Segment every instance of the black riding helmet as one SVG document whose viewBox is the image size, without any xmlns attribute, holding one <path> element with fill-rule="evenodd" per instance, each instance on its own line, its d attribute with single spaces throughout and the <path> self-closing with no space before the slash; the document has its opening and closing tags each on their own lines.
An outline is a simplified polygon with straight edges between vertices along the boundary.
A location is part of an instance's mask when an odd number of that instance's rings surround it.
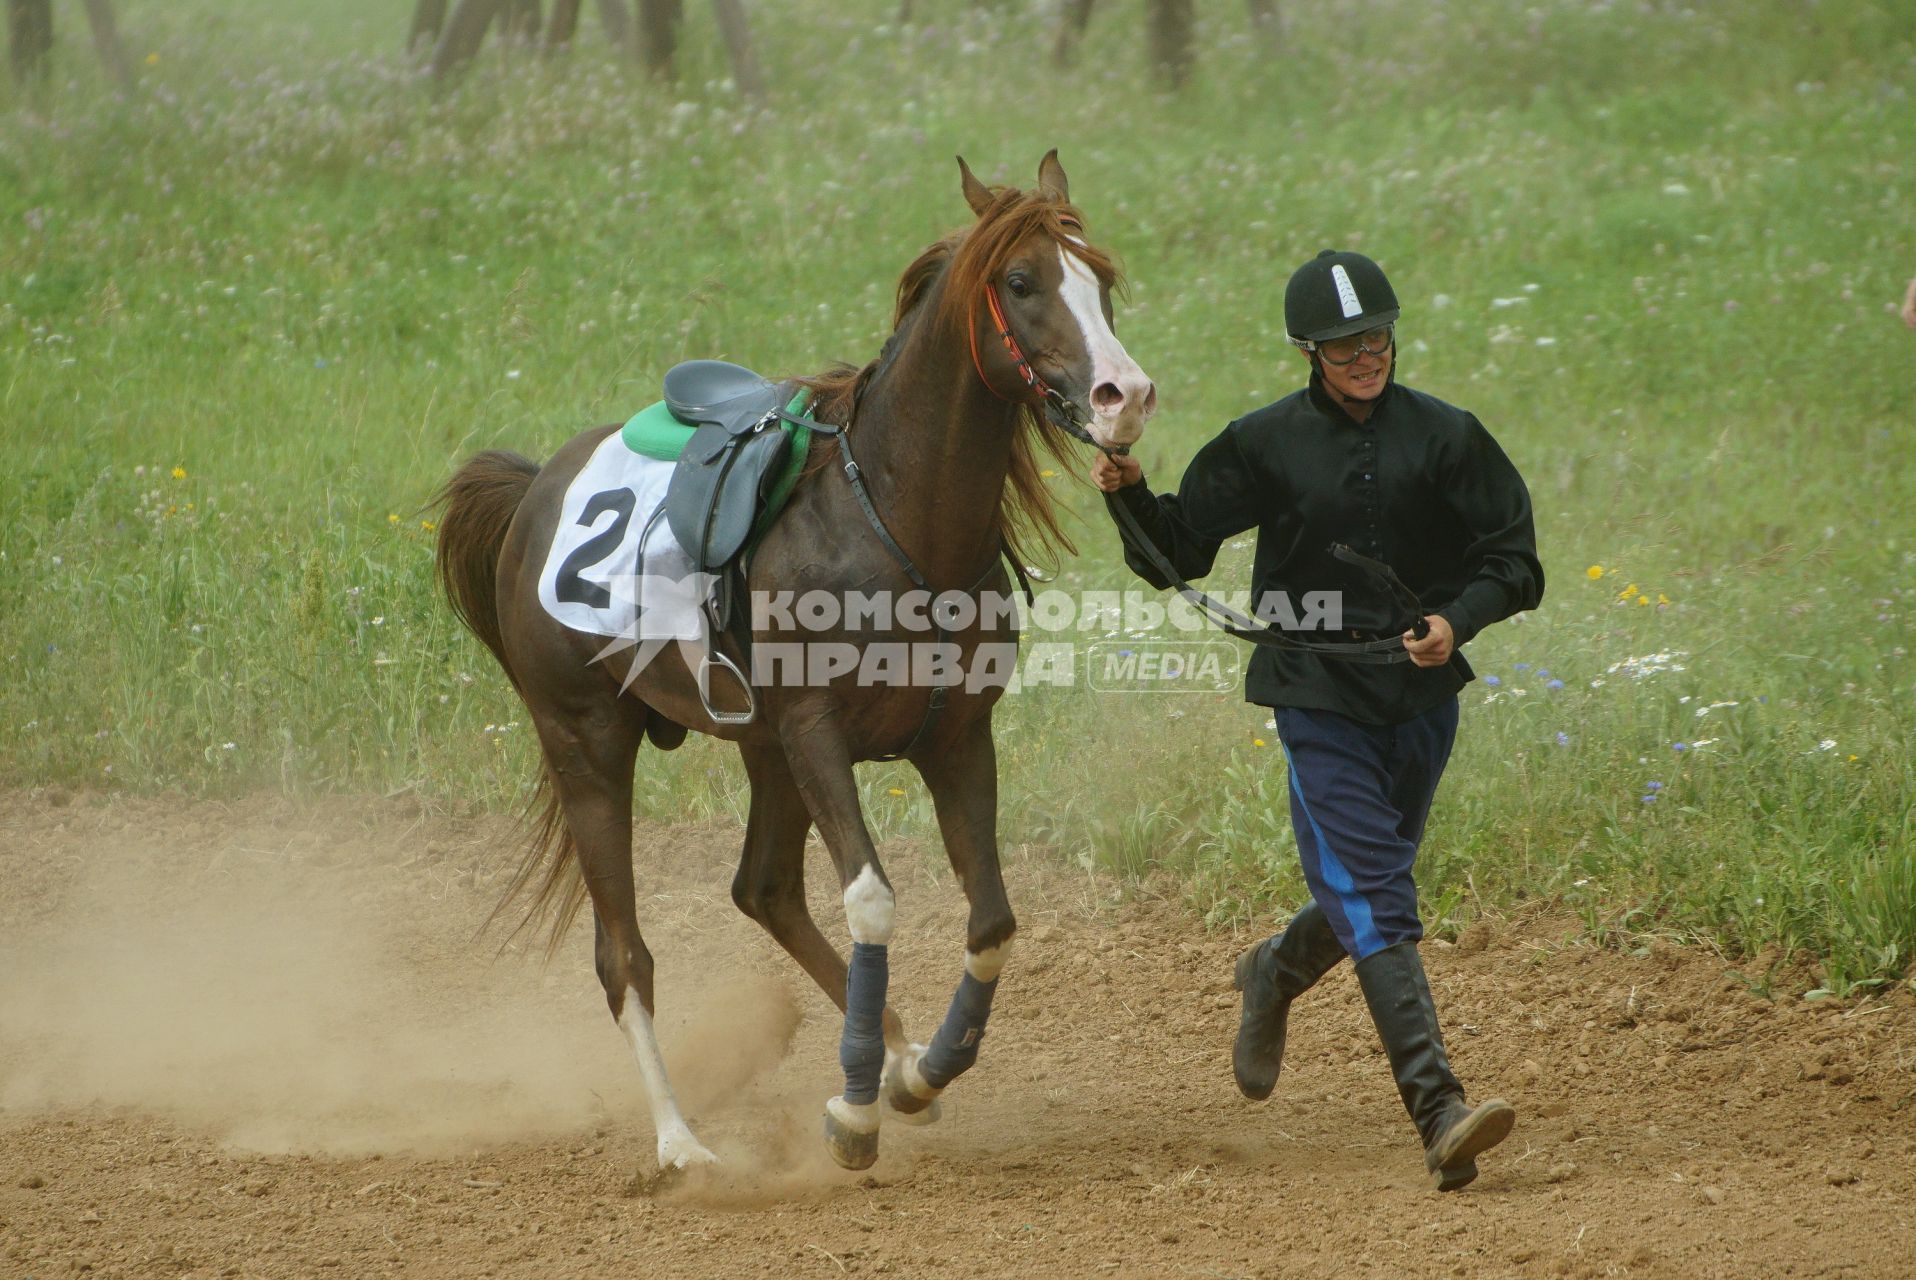
<svg viewBox="0 0 1916 1280">
<path fill-rule="evenodd" d="M 1397 320 L 1400 312 L 1397 299 L 1382 269 L 1371 259 L 1355 252 L 1326 250 L 1297 269 L 1288 281 L 1283 308 L 1288 336 L 1294 344 L 1315 343 L 1360 333 Z"/>
</svg>

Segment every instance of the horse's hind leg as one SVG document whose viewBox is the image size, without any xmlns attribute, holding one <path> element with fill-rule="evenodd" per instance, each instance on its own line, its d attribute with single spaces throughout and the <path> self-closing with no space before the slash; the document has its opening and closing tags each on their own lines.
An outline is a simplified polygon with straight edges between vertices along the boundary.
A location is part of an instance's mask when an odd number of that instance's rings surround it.
<svg viewBox="0 0 1916 1280">
<path fill-rule="evenodd" d="M 979 718 L 955 743 L 936 755 L 915 762 L 931 794 L 948 856 L 970 903 L 964 973 L 944 1021 L 923 1053 L 915 1052 L 896 1062 L 885 1083 L 889 1103 L 902 1114 L 929 1107 L 948 1084 L 975 1063 L 995 994 L 998 976 L 1008 955 L 1016 926 L 1002 880 L 997 839 L 997 787 L 995 753 L 988 716 Z"/>
<path fill-rule="evenodd" d="M 550 779 L 571 838 L 595 915 L 595 965 L 612 1014 L 631 1045 L 647 1089 L 662 1170 L 717 1161 L 695 1137 L 681 1116 L 654 1032 L 654 963 L 638 928 L 631 851 L 633 771 L 644 728 L 644 709 L 639 703 L 614 703 L 537 720 Z"/>
</svg>

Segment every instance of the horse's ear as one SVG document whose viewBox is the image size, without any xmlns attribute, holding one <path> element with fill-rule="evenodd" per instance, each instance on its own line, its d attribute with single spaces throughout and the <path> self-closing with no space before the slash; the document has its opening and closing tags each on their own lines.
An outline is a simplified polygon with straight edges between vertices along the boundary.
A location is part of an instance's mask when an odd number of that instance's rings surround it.
<svg viewBox="0 0 1916 1280">
<path fill-rule="evenodd" d="M 1058 159 L 1057 149 L 1053 148 L 1047 152 L 1039 167 L 1039 186 L 1042 191 L 1062 201 L 1069 201 L 1068 180 L 1064 170 Z"/>
<path fill-rule="evenodd" d="M 972 172 L 963 157 L 959 156 L 957 160 L 961 173 L 963 191 L 966 199 L 975 214 L 982 217 L 992 202 L 991 192 Z"/>
</svg>

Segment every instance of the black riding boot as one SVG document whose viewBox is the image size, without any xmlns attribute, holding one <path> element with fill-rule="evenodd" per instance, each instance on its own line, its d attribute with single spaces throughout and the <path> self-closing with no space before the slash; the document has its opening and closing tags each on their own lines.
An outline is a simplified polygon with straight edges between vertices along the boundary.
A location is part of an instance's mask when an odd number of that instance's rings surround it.
<svg viewBox="0 0 1916 1280">
<path fill-rule="evenodd" d="M 1235 965 L 1234 986 L 1243 993 L 1241 1021 L 1232 1053 L 1237 1088 L 1247 1097 L 1259 1101 L 1271 1095 L 1280 1071 L 1290 1004 L 1347 955 L 1319 906 L 1311 901 L 1297 915 L 1284 932 L 1242 952 Z"/>
<path fill-rule="evenodd" d="M 1373 954 L 1355 965 L 1360 985 L 1390 1062 L 1401 1097 L 1423 1141 L 1433 1186 L 1442 1192 L 1463 1187 L 1477 1176 L 1474 1157 L 1507 1137 L 1516 1115 L 1508 1103 L 1496 1099 L 1470 1109 L 1448 1062 L 1429 986 L 1415 943 L 1405 941 Z"/>
</svg>

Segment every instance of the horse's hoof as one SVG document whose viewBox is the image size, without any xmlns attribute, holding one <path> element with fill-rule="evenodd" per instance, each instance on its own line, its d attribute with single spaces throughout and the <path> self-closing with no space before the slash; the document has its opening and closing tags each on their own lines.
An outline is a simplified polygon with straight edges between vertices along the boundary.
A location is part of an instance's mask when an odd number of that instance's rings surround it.
<svg viewBox="0 0 1916 1280">
<path fill-rule="evenodd" d="M 827 1149 L 836 1164 L 848 1170 L 863 1170 L 871 1167 L 878 1157 L 879 1115 L 877 1103 L 859 1105 L 846 1103 L 841 1096 L 828 1101 L 824 1117 L 824 1135 Z"/>
<path fill-rule="evenodd" d="M 937 1096 L 943 1091 L 932 1089 L 924 1083 L 917 1068 L 924 1054 L 924 1046 L 914 1045 L 910 1053 L 903 1055 L 887 1055 L 882 1091 L 886 1103 L 903 1123 L 921 1127 L 935 1123 L 942 1117 L 942 1108 Z"/>
<path fill-rule="evenodd" d="M 678 1138 L 659 1142 L 657 1154 L 661 1170 L 689 1171 L 697 1168 L 715 1166 L 719 1163 L 718 1157 L 688 1133 Z"/>
</svg>

